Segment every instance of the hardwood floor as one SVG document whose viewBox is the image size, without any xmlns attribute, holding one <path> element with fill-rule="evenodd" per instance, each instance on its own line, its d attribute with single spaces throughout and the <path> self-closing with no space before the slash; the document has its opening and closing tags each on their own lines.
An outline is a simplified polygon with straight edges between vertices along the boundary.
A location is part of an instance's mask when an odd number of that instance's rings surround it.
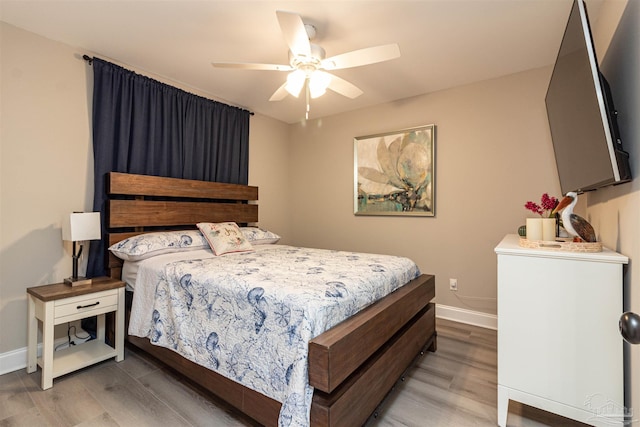
<svg viewBox="0 0 640 427">
<path fill-rule="evenodd" d="M 488 329 L 437 319 L 438 345 L 436 353 L 427 353 L 417 360 L 406 376 L 380 406 L 378 417 L 367 422 L 367 427 L 378 426 L 418 426 L 422 427 L 497 426 L 497 332 Z M 510 402 L 507 426 L 520 427 L 559 426 L 584 426 L 584 424 L 514 402 Z"/>
<path fill-rule="evenodd" d="M 39 388 L 40 372 L 29 374 L 22 370 L 0 376 L 0 427 L 19 426 L 72 426 L 87 427 L 110 426 L 254 426 L 251 421 L 236 414 L 221 402 L 167 369 L 143 353 L 127 348 L 124 361 L 118 363 L 110 360 L 54 380 L 54 387 L 44 392 Z M 456 426 L 497 426 L 496 398 L 497 378 L 496 332 L 459 323 L 437 319 L 438 351 L 421 357 L 379 407 L 377 417 L 372 417 L 367 423 L 367 427 L 380 426 Z M 536 427 L 541 426 L 580 426 L 584 425 L 545 412 L 511 402 L 508 420 L 508 426 Z"/>
</svg>

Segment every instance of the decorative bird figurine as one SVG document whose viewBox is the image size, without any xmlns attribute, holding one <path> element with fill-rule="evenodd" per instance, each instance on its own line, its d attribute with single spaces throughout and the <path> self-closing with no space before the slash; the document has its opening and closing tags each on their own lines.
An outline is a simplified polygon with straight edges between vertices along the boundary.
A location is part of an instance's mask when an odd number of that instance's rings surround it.
<svg viewBox="0 0 640 427">
<path fill-rule="evenodd" d="M 552 214 L 563 210 L 561 216 L 565 230 L 571 235 L 579 238 L 586 242 L 597 242 L 595 231 L 589 222 L 580 216 L 572 212 L 578 200 L 576 192 L 568 192 L 565 197 L 561 200 L 552 212 Z"/>
</svg>

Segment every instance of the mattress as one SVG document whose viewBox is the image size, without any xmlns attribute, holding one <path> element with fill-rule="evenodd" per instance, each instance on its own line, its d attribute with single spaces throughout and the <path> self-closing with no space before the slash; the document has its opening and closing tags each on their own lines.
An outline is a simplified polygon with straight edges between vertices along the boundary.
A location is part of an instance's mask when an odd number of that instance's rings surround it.
<svg viewBox="0 0 640 427">
<path fill-rule="evenodd" d="M 419 269 L 414 262 L 405 257 L 304 248 L 281 245 L 259 245 L 254 251 L 215 256 L 208 249 L 162 255 L 138 262 L 129 334 L 149 338 L 153 344 L 172 349 L 186 358 L 282 403 L 279 426 L 308 426 L 313 389 L 308 383 L 308 344 L 310 340 L 420 275 Z"/>
</svg>

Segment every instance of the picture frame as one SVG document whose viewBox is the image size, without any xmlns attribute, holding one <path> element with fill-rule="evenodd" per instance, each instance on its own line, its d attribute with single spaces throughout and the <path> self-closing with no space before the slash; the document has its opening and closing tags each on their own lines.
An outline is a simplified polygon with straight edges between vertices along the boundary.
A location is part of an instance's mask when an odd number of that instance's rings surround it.
<svg viewBox="0 0 640 427">
<path fill-rule="evenodd" d="M 435 124 L 416 127 L 354 138 L 354 215 L 419 216 L 435 217 Z"/>
</svg>

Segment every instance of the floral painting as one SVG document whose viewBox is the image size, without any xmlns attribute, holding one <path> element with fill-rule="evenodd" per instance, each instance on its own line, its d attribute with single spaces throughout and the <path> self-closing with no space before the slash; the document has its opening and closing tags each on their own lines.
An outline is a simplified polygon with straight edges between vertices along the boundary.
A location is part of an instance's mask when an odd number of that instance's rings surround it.
<svg viewBox="0 0 640 427">
<path fill-rule="evenodd" d="M 434 177 L 435 130 L 435 124 L 398 131 L 355 138 L 355 192 L 354 209 L 356 215 L 400 215 L 435 216 Z"/>
</svg>

